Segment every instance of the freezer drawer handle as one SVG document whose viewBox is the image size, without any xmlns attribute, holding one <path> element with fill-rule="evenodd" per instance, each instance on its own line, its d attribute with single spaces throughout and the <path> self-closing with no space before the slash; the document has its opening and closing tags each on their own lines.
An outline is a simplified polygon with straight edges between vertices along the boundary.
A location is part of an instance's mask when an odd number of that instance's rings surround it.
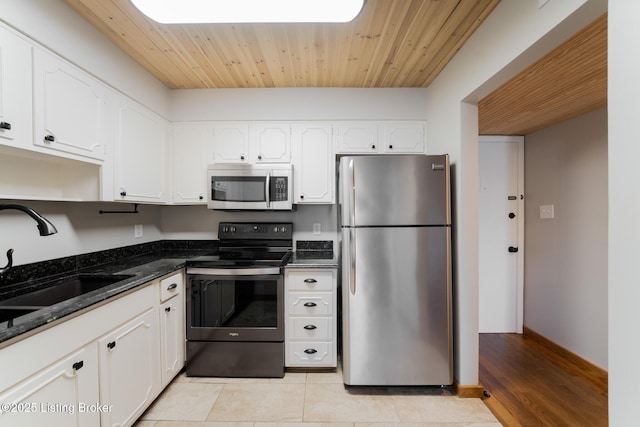
<svg viewBox="0 0 640 427">
<path fill-rule="evenodd" d="M 303 329 L 308 330 L 314 330 L 318 328 L 314 325 L 307 325 L 303 327 L 305 328 Z"/>
<path fill-rule="evenodd" d="M 304 283 L 309 284 L 313 284 L 317 283 L 317 280 L 312 278 L 309 278 L 304 280 Z"/>
<path fill-rule="evenodd" d="M 316 307 L 317 305 L 316 303 L 312 302 L 308 302 L 303 305 L 306 307 Z"/>
<path fill-rule="evenodd" d="M 317 350 L 310 348 L 312 349 L 308 349 L 304 350 L 304 354 L 305 352 L 306 354 L 311 355 L 317 353 Z"/>
<path fill-rule="evenodd" d="M 518 247 L 516 247 L 510 246 L 508 249 L 509 252 L 512 253 L 517 253 L 518 251 Z"/>
</svg>

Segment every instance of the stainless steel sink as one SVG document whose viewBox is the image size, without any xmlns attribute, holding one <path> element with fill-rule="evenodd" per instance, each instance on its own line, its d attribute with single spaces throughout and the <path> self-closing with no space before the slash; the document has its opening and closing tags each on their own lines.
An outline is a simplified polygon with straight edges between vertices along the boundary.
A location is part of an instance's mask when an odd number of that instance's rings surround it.
<svg viewBox="0 0 640 427">
<path fill-rule="evenodd" d="M 130 278 L 133 275 L 79 275 L 65 281 L 54 284 L 48 287 L 4 300 L 0 301 L 0 322 L 12 319 L 42 308 L 64 301 Z"/>
</svg>

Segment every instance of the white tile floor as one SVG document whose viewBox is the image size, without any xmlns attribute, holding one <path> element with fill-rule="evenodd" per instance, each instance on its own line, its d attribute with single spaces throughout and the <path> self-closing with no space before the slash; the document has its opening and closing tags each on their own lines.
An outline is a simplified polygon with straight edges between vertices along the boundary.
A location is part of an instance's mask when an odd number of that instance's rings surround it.
<svg viewBox="0 0 640 427">
<path fill-rule="evenodd" d="M 135 427 L 379 427 L 414 427 L 455 426 L 496 427 L 501 425 L 480 399 L 461 399 L 451 393 L 451 389 L 435 387 L 397 388 L 345 387 L 342 381 L 342 375 L 339 371 L 317 373 L 289 372 L 281 379 L 193 378 L 180 374 L 137 422 Z"/>
</svg>

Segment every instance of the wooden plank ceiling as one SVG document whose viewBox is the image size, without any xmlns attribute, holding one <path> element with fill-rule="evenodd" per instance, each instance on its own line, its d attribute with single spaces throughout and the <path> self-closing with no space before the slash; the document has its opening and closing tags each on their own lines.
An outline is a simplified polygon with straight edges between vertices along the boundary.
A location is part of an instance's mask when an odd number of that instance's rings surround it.
<svg viewBox="0 0 640 427">
<path fill-rule="evenodd" d="M 361 13 L 352 22 L 344 24 L 217 24 L 163 25 L 148 19 L 127 0 L 65 0 L 65 2 L 168 87 L 173 89 L 192 88 L 329 87 L 426 87 L 501 0 L 367 0 Z"/>
<path fill-rule="evenodd" d="M 71 7 L 169 88 L 356 87 L 427 87 L 501 0 L 367 0 L 359 16 L 347 24 L 221 24 L 163 25 L 146 18 L 127 0 L 63 0 Z M 606 105 L 607 79 L 607 19 L 606 14 L 479 102 L 479 129 L 481 134 L 525 134 Z"/>
<path fill-rule="evenodd" d="M 480 134 L 524 135 L 607 105 L 607 14 L 605 14 L 499 88 L 478 102 Z"/>
</svg>

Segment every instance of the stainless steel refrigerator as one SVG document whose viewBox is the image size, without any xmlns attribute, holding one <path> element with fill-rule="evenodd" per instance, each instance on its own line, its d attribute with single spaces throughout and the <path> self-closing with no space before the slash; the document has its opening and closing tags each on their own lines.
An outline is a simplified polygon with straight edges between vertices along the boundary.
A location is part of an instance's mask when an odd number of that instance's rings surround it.
<svg viewBox="0 0 640 427">
<path fill-rule="evenodd" d="M 363 156 L 341 157 L 339 169 L 339 191 L 342 243 L 343 377 L 346 385 L 444 385 L 452 383 L 451 241 L 450 186 L 448 155 L 395 155 L 391 156 Z"/>
</svg>

